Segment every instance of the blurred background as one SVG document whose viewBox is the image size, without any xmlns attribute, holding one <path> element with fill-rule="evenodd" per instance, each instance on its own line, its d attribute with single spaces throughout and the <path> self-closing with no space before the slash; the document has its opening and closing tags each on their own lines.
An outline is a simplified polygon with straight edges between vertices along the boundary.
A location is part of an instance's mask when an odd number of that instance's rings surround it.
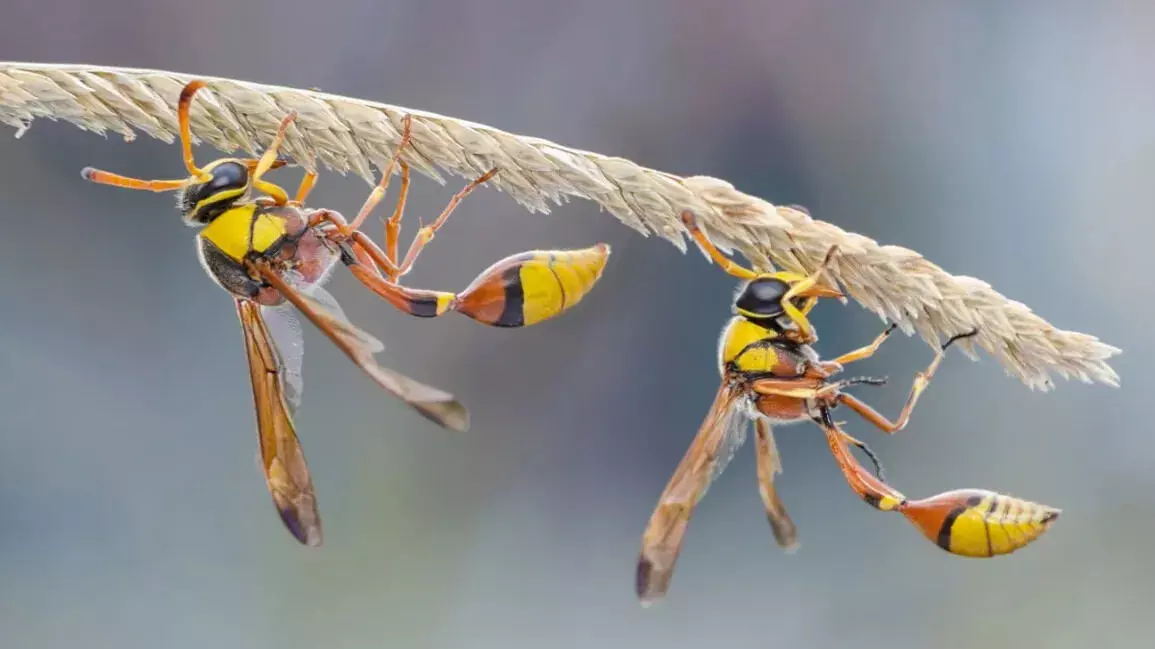
<svg viewBox="0 0 1155 649">
<path fill-rule="evenodd" d="M 1154 632 L 1155 436 L 1139 407 L 1152 389 L 1152 176 L 1155 171 L 1155 5 L 1131 2 L 959 3 L 506 1 L 177 2 L 6 0 L 0 27 L 0 59 L 148 67 L 322 90 L 446 114 L 684 174 L 714 175 L 778 204 L 798 203 L 843 228 L 916 250 L 951 272 L 979 277 L 1062 328 L 1091 333 L 1125 350 L 1114 362 L 1123 389 L 1058 380 L 1054 393 L 1033 393 L 987 357 L 977 364 L 951 353 L 906 430 L 890 439 L 852 418 L 849 429 L 882 454 L 892 483 L 917 498 L 960 486 L 990 488 L 1061 507 L 1066 512 L 1048 536 L 1014 557 L 979 562 L 950 556 L 923 540 L 901 517 L 872 511 L 851 494 L 813 426 L 780 429 L 781 493 L 800 530 L 801 550 L 786 556 L 774 545 L 757 492 L 752 444 L 743 449 L 696 513 L 668 600 L 644 611 L 632 587 L 640 536 L 660 492 L 693 437 L 716 389 L 715 340 L 728 315 L 733 282 L 699 255 L 639 236 L 584 200 L 533 216 L 500 193 L 482 189 L 467 200 L 408 277 L 415 286 L 457 291 L 493 261 L 523 249 L 613 244 L 604 280 L 578 308 L 555 321 L 519 331 L 489 329 L 458 316 L 429 321 L 403 316 L 340 273 L 329 286 L 354 321 L 385 340 L 387 364 L 458 395 L 472 409 L 473 430 L 462 436 L 437 428 L 383 394 L 314 329 L 305 327 L 305 397 L 297 422 L 318 493 L 326 536 L 322 550 L 302 548 L 283 530 L 257 468 L 254 417 L 239 329 L 229 298 L 204 275 L 169 197 L 86 184 L 77 174 L 85 164 L 143 177 L 180 177 L 179 149 L 142 136 L 132 145 L 47 121 L 0 142 L 0 298 L 0 647 L 355 648 L 826 647 L 913 648 L 1145 646 Z M 887 415 L 897 414 L 913 376 L 933 355 L 922 341 L 898 335 L 860 373 L 891 376 L 890 386 L 862 394 Z M 832 356 L 871 340 L 884 325 L 860 306 L 829 303 L 816 310 L 822 354 Z M 463 182 L 417 179 L 402 241 L 436 214 Z M 325 172 L 312 202 L 354 214 L 370 189 L 363 180 Z"/>
</svg>

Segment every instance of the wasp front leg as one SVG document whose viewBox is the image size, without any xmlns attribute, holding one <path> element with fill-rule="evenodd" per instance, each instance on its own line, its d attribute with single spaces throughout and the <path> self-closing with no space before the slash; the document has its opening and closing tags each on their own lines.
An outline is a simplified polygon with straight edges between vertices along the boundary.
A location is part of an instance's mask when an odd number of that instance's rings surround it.
<svg viewBox="0 0 1155 649">
<path fill-rule="evenodd" d="M 817 375 L 828 377 L 841 372 L 848 364 L 868 359 L 874 355 L 882 345 L 891 335 L 897 327 L 897 323 L 893 323 L 870 344 L 847 353 L 828 361 L 820 361 L 815 368 Z"/>
<path fill-rule="evenodd" d="M 977 330 L 968 333 L 957 335 L 949 339 L 940 349 L 927 369 L 917 375 L 914 381 L 906 402 L 896 421 L 892 422 L 865 403 L 852 395 L 842 393 L 837 395 L 837 400 L 850 408 L 865 419 L 888 434 L 893 434 L 903 429 L 907 424 L 914 408 L 920 396 L 929 385 L 934 374 L 943 359 L 948 348 L 956 341 L 976 335 Z"/>
<path fill-rule="evenodd" d="M 293 200 L 289 201 L 289 204 L 299 207 L 303 206 L 309 195 L 315 187 L 318 176 L 317 171 L 307 171 L 303 177 Z"/>
</svg>

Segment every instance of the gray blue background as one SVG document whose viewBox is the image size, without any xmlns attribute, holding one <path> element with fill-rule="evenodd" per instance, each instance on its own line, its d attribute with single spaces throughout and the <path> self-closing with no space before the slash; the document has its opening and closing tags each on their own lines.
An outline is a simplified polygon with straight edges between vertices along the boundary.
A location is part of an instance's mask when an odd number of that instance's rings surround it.
<svg viewBox="0 0 1155 649">
<path fill-rule="evenodd" d="M 1155 631 L 1155 484 L 1149 403 L 1152 324 L 1152 181 L 1155 170 L 1155 4 L 1131 2 L 571 2 L 432 0 L 424 2 L 100 2 L 6 0 L 0 21 L 0 59 L 156 68 L 306 87 L 433 111 L 632 160 L 664 171 L 718 176 L 778 204 L 798 203 L 843 228 L 918 251 L 951 272 L 979 277 L 1062 328 L 1090 332 L 1121 348 L 1122 390 L 1059 380 L 1052 394 L 1033 393 L 992 362 L 951 354 L 905 432 L 887 439 L 855 419 L 850 428 L 884 456 L 893 483 L 913 497 L 974 485 L 1062 506 L 1065 515 L 1042 541 L 1012 558 L 980 561 L 951 557 L 925 541 L 898 516 L 876 513 L 852 496 L 814 428 L 780 429 L 781 493 L 800 528 L 802 549 L 790 557 L 776 549 L 761 509 L 750 447 L 741 452 L 696 513 L 668 601 L 643 611 L 633 597 L 633 571 L 641 533 L 658 495 L 691 439 L 716 390 L 715 339 L 727 316 L 733 282 L 699 255 L 643 238 L 583 200 L 534 216 L 494 190 L 472 195 L 408 276 L 415 285 L 456 291 L 497 258 L 528 248 L 614 245 L 605 279 L 580 307 L 557 321 L 516 332 L 488 329 L 457 316 L 427 322 L 399 314 L 341 274 L 330 286 L 353 319 L 386 342 L 388 364 L 457 394 L 472 408 L 474 429 L 461 436 L 436 428 L 380 392 L 315 330 L 307 328 L 301 436 L 316 483 L 327 538 L 320 552 L 298 546 L 279 524 L 257 468 L 253 414 L 238 326 L 229 299 L 203 275 L 169 197 L 88 185 L 77 174 L 86 165 L 157 178 L 182 174 L 179 149 L 142 136 L 133 145 L 41 120 L 22 139 L 0 138 L 0 646 L 7 648 L 337 648 L 846 647 L 905 649 L 1145 647 Z M 911 378 L 932 356 L 922 341 L 899 336 L 860 372 L 893 377 L 891 386 L 863 394 L 888 415 L 898 412 Z M 872 339 L 883 325 L 859 306 L 830 303 L 815 312 L 822 354 L 831 356 Z M 369 189 L 362 179 L 324 174 L 313 202 L 355 214 Z M 460 187 L 418 179 L 411 198 L 404 240 Z"/>
</svg>

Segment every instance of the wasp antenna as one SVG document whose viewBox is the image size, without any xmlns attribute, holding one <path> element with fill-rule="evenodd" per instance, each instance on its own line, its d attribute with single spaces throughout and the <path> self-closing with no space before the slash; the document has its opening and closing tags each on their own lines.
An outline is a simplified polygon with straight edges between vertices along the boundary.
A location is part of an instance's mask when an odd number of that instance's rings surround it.
<svg viewBox="0 0 1155 649">
<path fill-rule="evenodd" d="M 186 184 L 186 180 L 144 180 L 120 175 L 86 166 L 81 172 L 82 178 L 91 182 L 137 190 L 160 192 L 178 190 Z"/>
<path fill-rule="evenodd" d="M 199 176 L 201 171 L 195 162 L 192 150 L 190 118 L 190 108 L 193 97 L 197 92 L 207 84 L 201 80 L 193 80 L 182 89 L 178 102 L 178 119 L 183 158 L 187 169 L 191 176 Z"/>
</svg>

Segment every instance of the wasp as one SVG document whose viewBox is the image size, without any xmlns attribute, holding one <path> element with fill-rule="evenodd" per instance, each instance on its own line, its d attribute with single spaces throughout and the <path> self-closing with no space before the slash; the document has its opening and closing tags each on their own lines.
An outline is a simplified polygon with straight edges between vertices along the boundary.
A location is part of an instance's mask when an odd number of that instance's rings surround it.
<svg viewBox="0 0 1155 649">
<path fill-rule="evenodd" d="M 348 321 L 336 300 L 322 286 L 339 260 L 365 287 L 404 313 L 427 318 L 455 311 L 490 326 L 513 328 L 540 323 L 576 306 L 600 278 L 611 250 L 605 243 L 578 250 L 531 251 L 513 255 L 493 264 L 459 294 L 407 287 L 400 281 L 458 204 L 474 189 L 493 177 L 497 170 L 490 170 L 457 193 L 436 220 L 418 230 L 404 258 L 398 255 L 398 236 L 409 183 L 408 167 L 399 156 L 411 139 L 411 117 L 404 116 L 401 141 L 377 184 L 352 222 L 334 210 L 306 207 L 305 202 L 316 183 L 317 173 L 307 171 L 292 201 L 285 189 L 264 178 L 269 171 L 287 164 L 277 154 L 296 113 L 286 115 L 261 158 L 220 158 L 200 168 L 194 161 L 189 119 L 191 101 L 206 82 L 194 79 L 183 88 L 178 100 L 178 119 L 183 157 L 189 176 L 176 180 L 141 180 L 86 167 L 81 177 L 96 183 L 156 192 L 175 191 L 182 222 L 197 229 L 196 249 L 201 265 L 212 280 L 232 296 L 243 334 L 256 413 L 260 463 L 275 506 L 285 526 L 300 543 L 314 547 L 322 544 L 322 529 L 313 482 L 292 420 L 301 399 L 302 332 L 294 311 L 304 315 L 379 386 L 443 428 L 464 432 L 469 426 L 469 410 L 452 395 L 378 364 L 374 356 L 384 348 L 380 341 Z M 396 164 L 401 166 L 402 186 L 394 212 L 386 222 L 386 248 L 379 247 L 359 229 L 384 196 Z"/>
<path fill-rule="evenodd" d="M 722 382 L 699 430 L 663 492 L 645 530 L 636 573 L 636 594 L 644 606 L 665 597 L 693 510 L 745 440 L 750 421 L 754 423 L 757 476 L 761 498 L 775 541 L 785 551 L 798 548 L 797 529 L 776 491 L 774 481 L 782 469 L 771 426 L 810 421 L 820 426 L 838 465 L 853 492 L 877 510 L 899 512 L 933 543 L 952 554 L 970 557 L 989 557 L 1008 554 L 1039 538 L 1057 518 L 1061 510 L 978 488 L 952 491 L 913 501 L 886 483 L 878 458 L 866 444 L 846 434 L 831 412 L 843 405 L 889 435 L 905 428 L 916 404 L 953 342 L 978 334 L 977 330 L 954 336 L 941 346 L 929 366 L 915 378 L 904 407 L 893 422 L 847 391 L 852 386 L 885 384 L 886 378 L 838 378 L 846 365 L 872 357 L 896 327 L 893 323 L 869 345 L 823 361 L 813 347 L 819 337 L 807 316 L 821 298 L 842 298 L 842 292 L 820 281 L 838 248 L 833 246 L 817 269 L 808 276 L 790 272 L 760 273 L 744 268 L 724 256 L 698 227 L 692 212 L 683 212 L 682 221 L 696 241 L 725 272 L 742 280 L 732 304 L 733 314 L 720 336 L 717 356 Z M 856 460 L 851 447 L 861 449 L 875 464 L 873 473 Z"/>
</svg>

